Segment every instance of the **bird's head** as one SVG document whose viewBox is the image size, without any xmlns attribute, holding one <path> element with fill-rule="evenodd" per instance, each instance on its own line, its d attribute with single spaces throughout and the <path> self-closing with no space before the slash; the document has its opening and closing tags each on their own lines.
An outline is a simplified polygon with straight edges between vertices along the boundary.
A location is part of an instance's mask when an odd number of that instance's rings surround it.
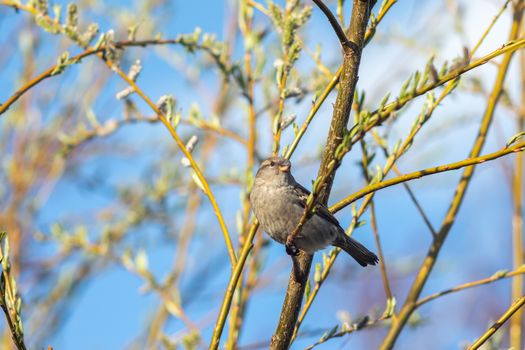
<svg viewBox="0 0 525 350">
<path fill-rule="evenodd" d="M 291 162 L 287 159 L 280 157 L 270 157 L 262 162 L 260 167 L 256 175 L 257 179 L 262 180 L 268 181 L 270 180 L 281 183 L 288 183 L 292 177 L 290 172 L 291 168 Z"/>
</svg>

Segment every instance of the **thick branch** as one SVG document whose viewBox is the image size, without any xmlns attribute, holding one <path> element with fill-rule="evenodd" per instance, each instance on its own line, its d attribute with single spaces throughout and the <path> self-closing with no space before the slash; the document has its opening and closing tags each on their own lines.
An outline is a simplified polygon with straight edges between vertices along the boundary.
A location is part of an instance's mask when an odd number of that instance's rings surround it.
<svg viewBox="0 0 525 350">
<path fill-rule="evenodd" d="M 358 71 L 367 23 L 369 18 L 370 1 L 354 0 L 349 35 L 349 40 L 356 44 L 358 49 L 344 49 L 343 64 L 340 79 L 340 86 L 335 105 L 331 124 L 326 145 L 319 170 L 318 177 L 326 178 L 325 186 L 320 189 L 318 199 L 323 203 L 327 203 L 334 177 L 336 167 L 328 167 L 335 159 L 335 150 L 340 143 L 346 131 L 355 89 L 358 77 Z M 293 259 L 293 270 L 291 274 L 278 326 L 271 342 L 271 349 L 288 349 L 293 333 L 302 301 L 312 261 L 312 256 L 302 253 L 297 257 Z"/>
<path fill-rule="evenodd" d="M 337 85 L 339 83 L 339 79 L 342 72 L 342 64 L 334 74 L 328 84 L 313 105 L 305 120 L 289 148 L 285 156 L 285 158 L 289 159 L 295 150 L 317 112 L 328 96 Z M 377 16 L 376 21 L 372 23 L 365 33 L 364 46 L 371 40 L 375 32 L 375 28 L 384 17 L 390 8 L 392 7 L 396 0 L 389 0 L 383 6 Z M 371 9 L 376 1 L 372 1 Z"/>
</svg>

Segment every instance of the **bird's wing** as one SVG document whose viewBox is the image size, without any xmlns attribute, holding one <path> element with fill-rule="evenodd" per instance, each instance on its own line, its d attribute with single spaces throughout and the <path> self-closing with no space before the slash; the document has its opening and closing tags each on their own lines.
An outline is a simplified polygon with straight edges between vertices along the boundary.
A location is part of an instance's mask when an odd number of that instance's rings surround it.
<svg viewBox="0 0 525 350">
<path fill-rule="evenodd" d="M 332 215 L 327 207 L 321 203 L 317 203 L 315 207 L 315 213 L 324 219 L 333 224 L 340 227 L 338 220 Z M 294 190 L 298 193 L 297 194 L 296 199 L 298 197 L 297 204 L 303 208 L 307 207 L 306 206 L 307 197 L 309 196 L 310 192 L 300 184 L 296 182 Z"/>
</svg>

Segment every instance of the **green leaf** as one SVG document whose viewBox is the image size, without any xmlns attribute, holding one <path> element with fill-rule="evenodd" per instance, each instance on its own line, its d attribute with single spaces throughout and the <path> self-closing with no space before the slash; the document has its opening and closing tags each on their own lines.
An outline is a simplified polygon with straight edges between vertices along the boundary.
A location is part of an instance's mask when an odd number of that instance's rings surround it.
<svg viewBox="0 0 525 350">
<path fill-rule="evenodd" d="M 309 278 L 307 281 L 307 283 L 305 287 L 305 299 L 308 300 L 310 296 L 311 292 L 311 282 Z"/>
<path fill-rule="evenodd" d="M 382 110 L 388 101 L 389 98 L 391 93 L 389 91 L 382 99 L 379 106 L 378 110 Z"/>
<path fill-rule="evenodd" d="M 405 97 L 407 89 L 412 79 L 412 76 L 410 76 L 403 84 L 400 90 L 399 94 L 399 98 L 401 98 Z"/>
<path fill-rule="evenodd" d="M 368 222 L 365 220 L 358 220 L 355 227 L 358 228 L 365 225 Z"/>
<path fill-rule="evenodd" d="M 88 108 L 86 112 L 86 117 L 90 125 L 94 128 L 100 127 L 100 124 L 95 113 L 94 113 L 93 109 L 89 108 Z"/>
<path fill-rule="evenodd" d="M 78 23 L 78 9 L 76 4 L 72 3 L 69 3 L 67 7 L 66 27 L 75 28 L 77 27 Z"/>
<path fill-rule="evenodd" d="M 71 64 L 70 60 L 69 59 L 69 52 L 67 51 L 63 53 L 62 53 L 57 60 L 56 66 L 53 70 L 50 75 L 53 76 L 62 73 L 67 66 Z"/>
<path fill-rule="evenodd" d="M 382 318 L 389 318 L 393 315 L 395 311 L 396 301 L 395 297 L 393 297 L 388 299 L 387 300 L 386 307 L 384 313 L 383 312 Z"/>
<path fill-rule="evenodd" d="M 363 328 L 368 324 L 369 320 L 369 316 L 365 315 L 367 316 L 365 316 L 355 324 L 355 329 L 358 330 Z"/>
<path fill-rule="evenodd" d="M 322 261 L 323 267 L 326 267 L 327 266 L 329 261 L 328 262 L 328 257 L 326 253 L 323 252 L 322 257 Z"/>
<path fill-rule="evenodd" d="M 396 154 L 399 149 L 400 145 L 401 147 L 402 141 L 403 140 L 399 139 L 394 146 L 392 150 L 392 154 Z"/>
<path fill-rule="evenodd" d="M 318 283 L 320 282 L 322 278 L 321 273 L 321 264 L 319 263 L 318 262 L 315 266 L 314 280 L 317 284 Z"/>
<path fill-rule="evenodd" d="M 141 22 L 139 22 L 132 25 L 127 28 L 128 34 L 128 40 L 132 41 L 136 40 L 136 34 L 138 29 L 141 24 Z"/>
<path fill-rule="evenodd" d="M 56 22 L 60 22 L 61 20 L 61 14 L 62 6 L 57 4 L 54 4 L 53 7 L 54 19 Z"/>
<path fill-rule="evenodd" d="M 435 96 L 433 92 L 429 92 L 426 96 L 427 97 L 426 101 L 429 108 L 433 106 L 434 106 L 435 102 L 436 101 Z"/>
<path fill-rule="evenodd" d="M 335 326 L 328 331 L 328 337 L 332 337 L 336 332 L 337 334 L 337 331 L 339 327 L 337 324 L 336 326 Z"/>
<path fill-rule="evenodd" d="M 506 145 L 506 148 L 510 147 L 510 146 L 518 141 L 525 136 L 525 132 L 522 131 L 517 134 L 516 134 L 510 138 Z"/>
<path fill-rule="evenodd" d="M 276 27 L 281 28 L 283 25 L 283 12 L 279 6 L 270 1 L 268 4 L 268 8 L 270 16 Z"/>
<path fill-rule="evenodd" d="M 421 78 L 421 73 L 418 71 L 416 71 L 412 83 L 411 91 L 413 95 L 416 92 L 417 88 L 418 85 Z"/>
<path fill-rule="evenodd" d="M 497 271 L 490 277 L 498 279 L 500 278 L 503 278 L 508 272 L 508 270 L 499 270 Z"/>
<path fill-rule="evenodd" d="M 448 61 L 445 61 L 443 64 L 443 65 L 439 73 L 438 72 L 438 77 L 441 77 L 445 75 L 448 71 Z"/>
</svg>

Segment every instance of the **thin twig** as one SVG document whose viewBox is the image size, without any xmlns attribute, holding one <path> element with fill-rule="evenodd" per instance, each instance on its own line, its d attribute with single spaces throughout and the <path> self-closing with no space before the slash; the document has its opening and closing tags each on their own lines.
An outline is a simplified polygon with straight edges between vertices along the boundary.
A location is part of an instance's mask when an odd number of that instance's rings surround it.
<svg viewBox="0 0 525 350">
<path fill-rule="evenodd" d="M 484 41 L 487 36 L 497 21 L 503 13 L 507 7 L 508 5 L 512 0 L 506 0 L 500 10 L 494 17 L 489 25 L 485 30 L 481 37 L 470 52 L 468 57 L 472 58 L 475 53 Z"/>
<path fill-rule="evenodd" d="M 391 318 L 391 316 L 383 316 L 373 320 L 368 320 L 365 322 L 356 323 L 345 329 L 335 333 L 330 336 L 326 337 L 322 337 L 319 341 L 305 348 L 305 350 L 310 350 L 321 344 L 322 344 L 332 339 L 342 337 L 346 335 L 350 334 L 363 329 L 367 329 L 372 327 L 377 326 L 383 321 L 387 320 Z"/>
<path fill-rule="evenodd" d="M 57 65 L 54 65 L 25 84 L 12 95 L 2 104 L 0 104 L 0 115 L 7 111 L 11 105 L 19 99 L 23 95 L 36 85 L 50 77 L 57 75 L 56 71 Z M 143 47 L 155 45 L 167 45 L 182 44 L 182 39 L 147 39 L 145 40 L 128 40 L 118 41 L 114 43 L 114 47 L 121 49 L 128 47 Z M 69 61 L 73 63 L 79 63 L 83 58 L 103 52 L 108 48 L 104 45 L 97 48 L 88 48 L 83 52 L 72 57 Z M 217 61 L 218 59 L 217 54 L 211 51 L 203 45 L 195 44 L 194 47 L 206 51 Z M 5 4 L 0 1 L 0 5 Z M 25 7 L 20 8 L 25 10 Z"/>
<path fill-rule="evenodd" d="M 191 166 L 202 185 L 204 193 L 208 196 L 220 225 L 224 237 L 231 263 L 232 269 L 235 267 L 237 261 L 229 233 L 216 200 L 207 182 L 195 161 L 192 155 L 188 150 L 180 137 L 171 124 L 146 94 L 138 87 L 136 83 L 110 61 L 104 60 L 110 69 L 114 71 L 131 86 L 132 86 L 135 91 L 157 114 L 159 118 L 168 130 L 185 156 L 190 162 Z"/>
<path fill-rule="evenodd" d="M 379 262 L 383 284 L 385 291 L 385 295 L 387 300 L 391 300 L 393 295 L 392 294 L 387 274 L 386 265 L 381 245 L 379 231 L 376 218 L 375 210 L 375 206 L 373 201 L 371 201 L 370 206 L 370 213 L 371 227 L 375 238 L 379 260 Z M 372 181 L 372 180 L 368 170 L 370 165 L 369 163 L 370 157 L 364 139 L 360 142 L 362 153 L 362 165 L 363 175 L 368 184 Z"/>
<path fill-rule="evenodd" d="M 469 71 L 474 69 L 491 61 L 492 59 L 501 55 L 506 55 L 511 54 L 524 47 L 525 47 L 525 39 L 517 39 L 515 40 L 510 40 L 501 47 L 486 55 L 478 59 L 471 62 L 467 65 L 461 67 L 446 74 L 437 81 L 424 86 L 417 89 L 412 93 L 407 94 L 404 98 L 399 98 L 383 107 L 381 110 L 376 110 L 371 113 L 370 121 L 356 137 L 352 142 L 353 145 L 360 140 L 371 129 L 380 125 L 391 117 L 394 112 L 398 111 L 415 99 L 415 98 L 435 89 L 436 88 L 456 79 Z"/>
<path fill-rule="evenodd" d="M 7 111 L 10 106 L 15 102 L 24 94 L 32 88 L 44 80 L 54 75 L 53 72 L 55 71 L 56 65 L 54 65 L 31 80 L 25 84 L 11 96 L 2 104 L 0 104 L 0 115 Z M 94 54 L 98 52 L 101 52 L 105 49 L 102 47 L 98 49 L 90 49 L 83 52 L 73 57 L 70 61 L 79 62 L 83 58 Z"/>
<path fill-rule="evenodd" d="M 448 294 L 491 283 L 503 279 L 525 274 L 525 267 L 517 270 L 507 272 L 497 273 L 490 277 L 480 280 L 463 284 L 428 296 L 417 302 L 416 307 L 419 307 L 426 303 L 434 300 Z M 328 337 L 324 337 L 317 342 L 306 348 L 311 349 L 331 339 L 343 336 L 365 328 L 376 325 L 380 322 L 396 316 L 394 315 L 386 315 L 375 320 L 371 320 L 364 324 L 360 324 L 359 327 L 352 327 L 339 331 Z"/>
<path fill-rule="evenodd" d="M 410 173 L 406 174 L 402 176 L 369 185 L 331 206 L 330 209 L 332 212 L 336 212 L 366 195 L 384 188 L 416 179 L 435 174 L 448 171 L 455 170 L 497 159 L 511 153 L 520 152 L 525 151 L 525 142 L 519 143 L 492 153 L 482 156 L 464 159 L 464 160 L 435 167 L 428 168 Z"/>
<path fill-rule="evenodd" d="M 514 52 L 525 47 L 525 38 L 513 41 L 509 41 L 501 47 L 459 69 L 444 75 L 440 80 L 420 88 L 413 93 L 401 99 L 397 99 L 393 102 L 386 105 L 380 110 L 377 110 L 371 113 L 370 123 L 366 125 L 364 129 L 353 141 L 353 144 L 357 142 L 363 137 L 366 132 L 375 127 L 380 125 L 390 117 L 395 112 L 401 109 L 414 99 L 446 83 L 455 79 L 472 70 L 489 62 L 493 59 L 501 55 Z M 329 83 L 323 91 L 312 107 L 305 121 L 299 130 L 291 145 L 288 149 L 285 158 L 290 158 L 304 135 L 309 125 L 325 100 L 333 89 L 339 82 L 342 67 L 339 67 Z"/>
<path fill-rule="evenodd" d="M 324 3 L 322 0 L 312 0 L 320 9 L 324 14 L 327 18 L 330 24 L 334 30 L 343 48 L 345 48 L 353 44 L 355 48 L 355 44 L 350 42 L 341 26 L 336 18 L 328 7 Z"/>
<path fill-rule="evenodd" d="M 252 69 L 254 55 L 253 54 L 253 46 L 244 45 L 244 64 L 248 110 L 248 139 L 246 151 L 247 153 L 247 166 L 245 172 L 245 183 L 247 187 L 249 183 L 254 169 L 256 153 L 257 136 L 256 127 L 255 96 L 255 80 Z M 241 319 L 245 308 L 246 296 L 247 291 L 244 287 L 244 277 L 241 273 L 237 288 L 237 293 L 238 297 L 234 300 L 230 318 L 228 339 L 225 346 L 226 350 L 232 350 L 236 348 L 242 323 Z M 250 218 L 250 205 L 248 187 L 242 197 L 242 222 L 243 224 L 239 233 L 239 245 L 243 246 L 247 235 L 250 228 L 249 224 Z M 244 22 L 238 26 L 243 37 L 245 44 L 252 34 L 252 18 L 249 11 L 242 11 L 241 21 Z M 251 255 L 254 259 L 255 252 Z"/>
<path fill-rule="evenodd" d="M 16 287 L 16 283 L 12 272 L 9 251 L 9 244 L 7 234 L 6 232 L 0 232 L 0 260 L 1 264 L 0 281 L 0 306 L 4 312 L 11 336 L 14 344 L 18 350 L 26 350 L 26 346 L 24 340 L 24 335 L 20 311 L 21 299 Z"/>
<path fill-rule="evenodd" d="M 411 188 L 407 183 L 402 183 L 409 196 L 412 201 L 413 202 L 432 235 L 432 236 L 436 237 L 436 232 L 424 210 L 419 202 Z M 379 137 L 375 131 L 372 131 L 372 135 L 376 142 L 382 149 L 387 159 L 390 155 L 386 146 L 379 140 Z M 392 170 L 396 173 L 397 176 L 402 176 L 402 174 L 395 162 L 392 166 Z"/>
<path fill-rule="evenodd" d="M 488 340 L 507 320 L 525 304 L 525 296 L 522 297 L 516 300 L 511 306 L 492 326 L 479 338 L 470 346 L 466 350 L 476 350 Z"/>
<path fill-rule="evenodd" d="M 235 291 L 246 260 L 253 246 L 251 243 L 258 228 L 258 223 L 254 221 L 246 238 L 245 243 L 240 254 L 238 262 L 232 272 L 220 311 L 213 333 L 210 343 L 209 350 L 216 350 L 219 346 L 221 336 L 229 311 L 233 297 Z"/>
<path fill-rule="evenodd" d="M 370 215 L 371 225 L 374 235 L 376 242 L 377 249 L 379 259 L 379 263 L 381 271 L 381 275 L 385 291 L 386 299 L 390 301 L 393 297 L 387 273 L 386 263 L 384 257 L 381 245 L 379 232 L 377 224 L 374 201 L 372 201 L 370 205 Z"/>
<path fill-rule="evenodd" d="M 496 272 L 493 276 L 475 281 L 462 284 L 427 296 L 421 299 L 416 302 L 415 307 L 417 308 L 433 300 L 441 297 L 445 295 L 468 289 L 479 286 L 487 284 L 504 279 L 512 277 L 519 276 L 525 274 L 525 268 L 523 267 L 516 270 L 504 272 Z"/>
</svg>

